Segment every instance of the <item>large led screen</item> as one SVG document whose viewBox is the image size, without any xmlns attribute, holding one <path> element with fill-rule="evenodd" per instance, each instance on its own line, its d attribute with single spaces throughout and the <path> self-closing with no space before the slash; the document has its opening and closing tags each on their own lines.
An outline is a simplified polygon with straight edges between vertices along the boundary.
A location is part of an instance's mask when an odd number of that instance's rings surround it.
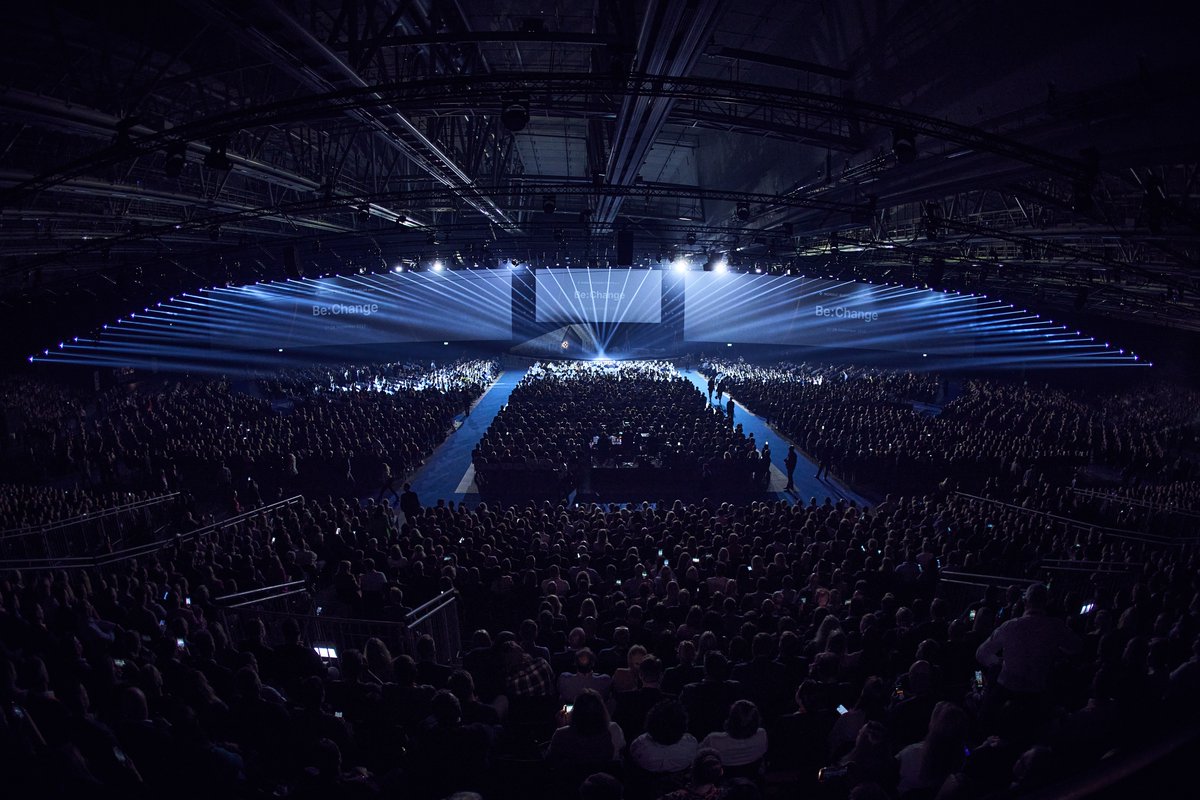
<svg viewBox="0 0 1200 800">
<path fill-rule="evenodd" d="M 908 287 L 871 285 L 852 281 L 739 273 L 691 272 L 685 277 L 684 338 L 693 341 L 753 343 L 925 352 L 961 353 L 972 348 L 979 309 L 973 298 Z"/>
<path fill-rule="evenodd" d="M 535 274 L 536 310 L 536 322 L 657 323 L 661 322 L 662 272 L 643 269 L 552 269 L 537 269 Z"/>
<path fill-rule="evenodd" d="M 507 340 L 512 332 L 511 277 L 507 271 L 448 271 L 416 273 L 396 273 L 295 280 L 213 291 L 206 294 L 211 337 L 215 346 L 246 348 L 275 348 L 447 340 Z"/>
</svg>

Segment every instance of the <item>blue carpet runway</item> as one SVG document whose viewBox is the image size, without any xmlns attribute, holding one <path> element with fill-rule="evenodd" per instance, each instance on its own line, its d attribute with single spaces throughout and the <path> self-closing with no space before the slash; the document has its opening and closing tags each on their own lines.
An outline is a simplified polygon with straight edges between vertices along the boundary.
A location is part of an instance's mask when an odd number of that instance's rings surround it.
<svg viewBox="0 0 1200 800">
<path fill-rule="evenodd" d="M 795 491 L 785 493 L 786 475 L 783 465 L 789 441 L 739 403 L 735 397 L 734 424 L 741 424 L 746 435 L 753 434 L 756 445 L 760 450 L 764 442 L 770 445 L 772 465 L 769 489 L 777 498 L 806 502 L 814 496 L 820 504 L 827 496 L 835 501 L 842 498 L 856 501 L 860 504 L 874 505 L 835 478 L 816 479 L 816 464 L 810 460 L 798 449 L 797 454 L 799 459 L 794 476 Z M 695 384 L 707 398 L 707 377 L 694 370 L 681 370 L 681 374 Z M 711 404 L 717 405 L 715 395 Z"/>
<path fill-rule="evenodd" d="M 474 468 L 471 462 L 471 453 L 496 415 L 507 402 L 512 390 L 525 373 L 524 369 L 505 371 L 473 407 L 470 416 L 460 418 L 463 423 L 427 459 L 425 463 L 409 481 L 424 505 L 434 505 L 438 499 L 457 502 L 479 500 L 474 484 Z"/>
</svg>

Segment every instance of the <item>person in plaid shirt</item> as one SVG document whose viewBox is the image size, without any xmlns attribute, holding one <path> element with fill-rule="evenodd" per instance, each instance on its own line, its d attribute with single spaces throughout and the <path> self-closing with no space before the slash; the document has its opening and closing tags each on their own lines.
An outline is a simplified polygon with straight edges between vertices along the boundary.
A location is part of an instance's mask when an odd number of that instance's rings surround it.
<svg viewBox="0 0 1200 800">
<path fill-rule="evenodd" d="M 508 694 L 513 697 L 541 697 L 556 694 L 556 685 L 555 676 L 549 665 L 544 659 L 530 657 L 517 642 L 507 642 L 504 647 L 503 656 Z"/>
</svg>

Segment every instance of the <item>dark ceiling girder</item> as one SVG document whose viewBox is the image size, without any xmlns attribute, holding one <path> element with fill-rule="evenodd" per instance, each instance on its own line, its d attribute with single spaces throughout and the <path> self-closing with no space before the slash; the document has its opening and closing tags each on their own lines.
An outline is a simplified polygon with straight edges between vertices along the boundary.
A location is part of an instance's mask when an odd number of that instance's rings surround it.
<svg viewBox="0 0 1200 800">
<path fill-rule="evenodd" d="M 840 80 L 849 80 L 854 75 L 849 70 L 834 68 L 812 62 L 773 55 L 762 52 L 729 47 L 718 47 L 708 51 L 708 55 L 746 61 L 816 74 Z"/>
<path fill-rule="evenodd" d="M 669 78 L 638 73 L 615 83 L 608 75 L 556 73 L 532 77 L 527 73 L 499 73 L 486 76 L 441 76 L 421 81 L 347 88 L 253 106 L 189 122 L 133 142 L 130 150 L 120 153 L 109 147 L 4 193 L 7 202 L 100 167 L 116 164 L 180 138 L 197 140 L 264 125 L 305 119 L 315 111 L 324 112 L 378 106 L 382 102 L 399 111 L 426 110 L 471 113 L 495 104 L 497 96 L 520 91 L 532 92 L 535 109 L 542 96 L 564 93 L 586 96 L 596 92 L 617 92 L 722 102 L 735 106 L 776 107 L 841 121 L 853 115 L 862 122 L 883 127 L 906 126 L 919 134 L 1024 163 L 1072 178 L 1083 173 L 1087 167 L 1080 161 L 1032 147 L 1005 136 L 911 112 L 833 95 L 708 78 Z"/>
<path fill-rule="evenodd" d="M 605 46 L 613 43 L 609 37 L 597 34 L 566 32 L 529 32 L 517 30 L 509 31 L 434 32 L 412 35 L 380 37 L 374 44 L 378 47 L 407 47 L 508 42 L 523 43 L 568 44 L 590 46 Z M 352 50 L 352 42 L 341 40 L 330 45 L 334 50 L 347 51 Z"/>
<path fill-rule="evenodd" d="M 319 199 L 282 203 L 265 208 L 223 213 L 195 214 L 188 220 L 166 226 L 148 227 L 121 236 L 99 238 L 22 263 L 19 269 L 26 270 L 42 263 L 53 263 L 72 253 L 97 252 L 121 242 L 150 238 L 166 233 L 173 235 L 190 230 L 203 234 L 213 227 L 257 219 L 272 218 L 285 214 L 294 216 L 328 210 L 331 205 L 344 211 L 353 211 L 365 204 L 410 204 L 423 209 L 453 202 L 457 195 L 443 186 L 433 189 L 393 193 L 362 194 L 351 196 L 338 196 L 329 202 Z M 642 183 L 631 186 L 607 186 L 600 189 L 584 183 L 551 183 L 530 181 L 524 182 L 518 192 L 510 186 L 480 187 L 481 191 L 499 197 L 509 194 L 540 195 L 551 193 L 562 196 L 577 195 L 590 196 L 600 192 L 628 197 L 654 198 L 678 198 L 743 202 L 770 208 L 797 207 L 820 208 L 837 214 L 859 210 L 857 206 L 815 198 L 782 199 L 774 195 L 695 187 L 686 185 Z M 354 231 L 355 235 L 367 235 L 373 231 Z M 693 230 L 696 224 L 681 226 Z M 612 230 L 611 224 L 602 230 Z"/>
<path fill-rule="evenodd" d="M 726 0 L 651 0 L 643 13 L 643 22 L 637 45 L 636 61 L 641 69 L 666 79 L 689 75 L 706 47 L 723 13 Z M 605 171 L 606 182 L 618 185 L 633 184 L 647 155 L 667 121 L 677 97 L 673 95 L 642 92 L 635 88 L 625 92 L 618 115 Z M 592 213 L 592 225 L 606 225 L 616 219 L 621 203 L 621 195 L 608 195 L 600 198 Z"/>
<path fill-rule="evenodd" d="M 495 223 L 511 228 L 516 224 L 471 185 L 473 181 L 437 144 L 430 140 L 400 111 L 390 106 L 359 73 L 317 38 L 315 34 L 279 6 L 268 0 L 249 0 L 233 7 L 210 0 L 194 0 L 210 13 L 227 21 L 231 32 L 274 61 L 280 68 L 293 74 L 302 84 L 319 91 L 336 92 L 348 89 L 363 93 L 364 103 L 342 109 L 377 132 L 388 145 L 398 149 L 423 171 L 458 194 L 461 200 Z"/>
</svg>

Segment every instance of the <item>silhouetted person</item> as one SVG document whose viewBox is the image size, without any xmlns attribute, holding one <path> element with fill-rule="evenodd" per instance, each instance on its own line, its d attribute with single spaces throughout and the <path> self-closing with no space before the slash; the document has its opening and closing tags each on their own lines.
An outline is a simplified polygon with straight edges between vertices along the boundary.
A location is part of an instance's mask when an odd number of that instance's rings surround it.
<svg viewBox="0 0 1200 800">
<path fill-rule="evenodd" d="M 409 483 L 403 484 L 403 491 L 400 497 L 399 506 L 406 519 L 411 519 L 422 514 L 422 507 L 417 493 L 412 490 Z"/>
<path fill-rule="evenodd" d="M 794 473 L 799 460 L 794 445 L 789 445 L 784 461 L 787 477 L 787 483 L 785 490 L 789 491 L 794 489 Z"/>
</svg>

